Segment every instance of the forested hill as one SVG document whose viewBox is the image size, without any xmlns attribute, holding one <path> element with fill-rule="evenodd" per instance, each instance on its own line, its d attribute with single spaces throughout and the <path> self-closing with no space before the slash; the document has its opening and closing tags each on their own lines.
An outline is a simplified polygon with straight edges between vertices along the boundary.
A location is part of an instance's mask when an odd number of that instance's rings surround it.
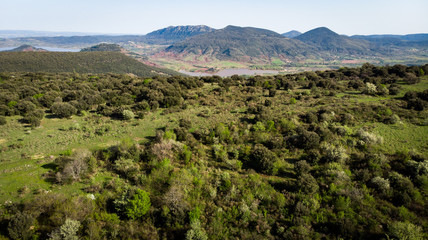
<svg viewBox="0 0 428 240">
<path fill-rule="evenodd" d="M 130 57 L 118 52 L 77 52 L 79 53 L 64 52 L 0 52 L 0 72 L 49 72 L 53 73 L 64 72 L 91 73 L 110 73 L 123 74 L 130 73 L 144 77 L 160 75 L 181 75 L 171 70 L 157 68 L 146 65 Z"/>
<path fill-rule="evenodd" d="M 304 43 L 297 40 L 287 38 L 279 34 L 269 30 L 249 27 L 228 26 L 228 27 L 209 33 L 196 36 L 175 44 L 167 48 L 165 52 L 174 54 L 185 55 L 193 54 L 198 55 L 203 55 L 220 59 L 244 60 L 253 59 L 267 59 L 272 57 L 289 58 L 296 58 L 303 57 L 308 55 L 315 54 L 314 48 Z"/>
</svg>

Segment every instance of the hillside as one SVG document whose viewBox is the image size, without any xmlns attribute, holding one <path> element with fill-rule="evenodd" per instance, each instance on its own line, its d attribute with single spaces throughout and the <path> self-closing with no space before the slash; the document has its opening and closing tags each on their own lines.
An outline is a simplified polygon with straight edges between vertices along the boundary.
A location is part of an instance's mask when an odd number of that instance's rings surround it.
<svg viewBox="0 0 428 240">
<path fill-rule="evenodd" d="M 112 44 L 103 43 L 90 47 L 82 49 L 81 52 L 92 52 L 96 51 L 111 52 L 120 52 L 124 50 L 123 48 L 116 44 Z"/>
<path fill-rule="evenodd" d="M 140 76 L 171 75 L 179 75 L 179 73 L 170 70 L 157 68 L 148 66 L 136 60 L 121 53 L 115 52 L 80 52 L 76 53 L 66 52 L 0 52 L 0 72 L 48 72 L 52 73 L 65 72 L 90 73 L 111 73 L 122 74 L 131 73 Z"/>
<path fill-rule="evenodd" d="M 10 50 L 4 51 L 7 52 L 46 52 L 48 51 L 42 48 L 38 48 L 30 45 L 22 45 L 18 47 Z"/>
<path fill-rule="evenodd" d="M 324 51 L 328 53 L 339 54 L 362 55 L 376 55 L 376 53 L 370 50 L 370 44 L 363 40 L 357 39 L 353 39 L 349 37 L 340 35 L 334 32 L 329 29 L 324 27 L 320 27 L 309 31 L 302 34 L 294 38 L 314 47 L 321 51 Z"/>
<path fill-rule="evenodd" d="M 170 44 L 184 40 L 190 37 L 196 36 L 198 35 L 215 31 L 216 30 L 212 28 L 204 25 L 199 25 L 195 26 L 172 26 L 151 32 L 146 35 L 146 43 L 151 43 L 152 42 L 158 44 Z"/>
<path fill-rule="evenodd" d="M 422 240 L 428 238 L 428 74 L 428 65 L 410 67 L 399 65 L 380 67 L 365 63 L 363 67 L 272 76 L 244 77 L 187 77 L 183 76 L 146 78 L 115 74 L 98 74 L 0 73 L 0 239 L 169 239 L 173 240 L 242 239 L 284 240 L 305 239 L 392 239 Z"/>
<path fill-rule="evenodd" d="M 314 53 L 313 48 L 299 41 L 293 39 L 289 39 L 279 34 L 269 30 L 249 27 L 227 26 L 229 27 L 205 34 L 193 37 L 178 43 L 173 44 L 165 50 L 165 53 L 185 57 L 190 55 L 199 56 L 223 60 L 250 61 L 268 61 L 274 57 L 286 60 L 303 58 Z"/>
</svg>

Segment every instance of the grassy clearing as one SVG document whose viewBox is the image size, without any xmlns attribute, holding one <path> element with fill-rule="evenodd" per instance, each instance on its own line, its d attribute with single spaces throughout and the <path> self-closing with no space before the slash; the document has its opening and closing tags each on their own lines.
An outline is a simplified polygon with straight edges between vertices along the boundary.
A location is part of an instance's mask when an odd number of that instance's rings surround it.
<svg viewBox="0 0 428 240">
<path fill-rule="evenodd" d="M 393 153 L 397 151 L 402 151 L 413 150 L 422 154 L 428 157 L 428 126 L 418 126 L 410 123 L 402 122 L 392 125 L 388 125 L 381 123 L 372 123 L 373 131 L 384 138 L 384 142 L 381 147 L 384 150 L 389 153 Z"/>
</svg>

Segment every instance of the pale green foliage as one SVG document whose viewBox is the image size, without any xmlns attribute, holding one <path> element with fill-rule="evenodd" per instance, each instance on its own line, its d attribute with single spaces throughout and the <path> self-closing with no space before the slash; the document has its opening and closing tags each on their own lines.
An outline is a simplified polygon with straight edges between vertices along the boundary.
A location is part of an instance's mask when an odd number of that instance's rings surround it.
<svg viewBox="0 0 428 240">
<path fill-rule="evenodd" d="M 125 176 L 130 177 L 134 173 L 138 172 L 140 166 L 131 159 L 123 158 L 119 158 L 121 159 L 116 160 L 114 166 L 117 171 L 124 174 Z"/>
<path fill-rule="evenodd" d="M 370 133 L 361 129 L 357 132 L 357 136 L 360 140 L 360 144 L 363 145 L 369 145 L 382 144 L 383 142 L 383 138 L 373 133 Z"/>
<path fill-rule="evenodd" d="M 67 218 L 63 225 L 58 229 L 54 230 L 49 236 L 50 236 L 49 240 L 75 240 L 79 239 L 77 235 L 77 231 L 78 232 L 81 225 L 82 224 L 78 221 Z"/>
<path fill-rule="evenodd" d="M 384 194 L 387 193 L 390 188 L 390 184 L 388 179 L 385 179 L 381 177 L 377 176 L 371 180 L 371 181 L 373 185 L 375 185 L 379 192 Z"/>
<path fill-rule="evenodd" d="M 122 115 L 123 119 L 125 120 L 129 120 L 134 119 L 135 116 L 133 112 L 129 110 L 125 110 L 127 109 L 123 110 Z"/>
<path fill-rule="evenodd" d="M 328 161 L 334 161 L 343 163 L 347 158 L 348 160 L 348 155 L 346 154 L 346 150 L 341 146 L 337 146 L 327 143 L 323 143 L 323 144 L 321 147 Z"/>
<path fill-rule="evenodd" d="M 207 240 L 208 238 L 208 237 L 204 229 L 203 229 L 199 220 L 195 220 L 190 223 L 191 228 L 186 234 L 186 240 Z"/>
<path fill-rule="evenodd" d="M 390 239 L 407 240 L 420 240 L 424 239 L 424 237 L 423 232 L 421 227 L 408 222 L 402 222 L 396 221 L 389 226 L 389 233 L 388 235 Z"/>
<path fill-rule="evenodd" d="M 367 82 L 366 85 L 366 87 L 363 92 L 366 94 L 373 95 L 377 93 L 377 89 L 376 85 L 372 84 L 374 83 Z"/>
</svg>

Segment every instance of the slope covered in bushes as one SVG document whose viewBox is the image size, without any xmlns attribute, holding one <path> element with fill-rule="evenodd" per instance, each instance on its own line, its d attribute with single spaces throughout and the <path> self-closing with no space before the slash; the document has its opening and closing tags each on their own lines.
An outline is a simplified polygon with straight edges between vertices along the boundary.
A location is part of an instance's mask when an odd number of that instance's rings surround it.
<svg viewBox="0 0 428 240">
<path fill-rule="evenodd" d="M 427 121 L 428 65 L 408 67 L 399 65 L 381 68 L 366 63 L 362 68 L 274 76 L 245 78 L 238 76 L 222 79 L 218 77 L 166 77 L 140 78 L 123 75 L 45 74 L 2 74 L 0 85 L 0 123 L 7 127 L 0 128 L 2 172 L 0 195 L 0 234 L 15 239 L 36 237 L 143 239 L 401 239 L 423 239 L 427 238 L 428 180 Z M 43 112 L 39 123 L 34 125 L 24 120 L 29 116 L 38 117 L 38 109 Z"/>
</svg>

